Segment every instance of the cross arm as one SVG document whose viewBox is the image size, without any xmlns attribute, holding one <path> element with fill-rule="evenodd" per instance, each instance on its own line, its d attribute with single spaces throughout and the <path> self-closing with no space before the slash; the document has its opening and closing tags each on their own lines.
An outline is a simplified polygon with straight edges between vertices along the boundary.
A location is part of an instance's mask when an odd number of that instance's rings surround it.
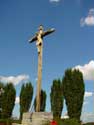
<svg viewBox="0 0 94 125">
<path fill-rule="evenodd" d="M 50 29 L 46 31 L 43 32 L 41 36 L 42 38 L 45 37 L 45 36 L 50 34 L 54 32 L 56 30 L 53 28 L 51 29 Z M 31 43 L 37 40 L 37 34 L 29 40 L 29 43 Z"/>
<path fill-rule="evenodd" d="M 30 39 L 29 42 L 30 43 L 31 43 L 37 40 L 37 36 L 36 35 Z"/>
<path fill-rule="evenodd" d="M 48 30 L 44 32 L 43 31 L 42 37 L 46 37 L 45 36 L 50 34 L 54 32 L 56 30 L 53 28 Z"/>
</svg>

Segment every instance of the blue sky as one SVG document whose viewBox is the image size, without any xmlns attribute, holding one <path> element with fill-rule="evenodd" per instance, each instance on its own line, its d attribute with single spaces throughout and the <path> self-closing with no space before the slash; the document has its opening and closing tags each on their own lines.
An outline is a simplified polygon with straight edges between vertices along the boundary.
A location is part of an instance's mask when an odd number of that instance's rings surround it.
<svg viewBox="0 0 94 125">
<path fill-rule="evenodd" d="M 34 87 L 35 92 L 36 90 L 37 68 L 37 51 L 35 43 L 29 44 L 28 41 L 37 31 L 40 24 L 42 24 L 45 30 L 49 28 L 55 28 L 56 32 L 49 36 L 44 38 L 43 59 L 43 72 L 42 87 L 48 94 L 46 111 L 50 111 L 50 99 L 49 101 L 50 88 L 52 84 L 53 79 L 62 78 L 64 74 L 65 69 L 72 67 L 79 68 L 82 72 L 84 76 L 86 88 L 85 103 L 83 107 L 83 118 L 87 114 L 94 114 L 93 102 L 94 98 L 93 94 L 94 90 L 94 0 L 37 0 L 0 0 L 0 59 L 0 81 L 13 81 L 15 85 L 17 92 L 17 98 L 19 95 L 21 86 L 24 81 L 30 80 Z M 14 115 L 18 115 L 19 109 L 18 103 L 15 105 Z M 66 111 L 66 108 L 64 108 L 63 115 Z M 87 116 L 88 121 L 91 119 Z"/>
</svg>

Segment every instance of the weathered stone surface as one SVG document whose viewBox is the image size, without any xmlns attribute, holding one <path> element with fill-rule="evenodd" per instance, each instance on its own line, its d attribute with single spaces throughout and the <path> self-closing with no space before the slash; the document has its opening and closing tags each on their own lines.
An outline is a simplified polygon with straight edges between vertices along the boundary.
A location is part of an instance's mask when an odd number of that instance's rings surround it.
<svg viewBox="0 0 94 125">
<path fill-rule="evenodd" d="M 23 113 L 22 124 L 23 125 L 31 125 L 32 124 L 31 113 Z"/>
<path fill-rule="evenodd" d="M 53 117 L 52 113 L 44 112 L 34 112 L 32 115 L 32 125 L 42 125 L 48 122 L 49 120 L 50 122 L 53 118 Z"/>
<path fill-rule="evenodd" d="M 22 125 L 43 125 L 47 123 L 47 122 L 52 120 L 53 118 L 53 114 L 48 112 L 33 112 L 32 114 L 30 113 L 25 113 L 23 114 Z"/>
</svg>

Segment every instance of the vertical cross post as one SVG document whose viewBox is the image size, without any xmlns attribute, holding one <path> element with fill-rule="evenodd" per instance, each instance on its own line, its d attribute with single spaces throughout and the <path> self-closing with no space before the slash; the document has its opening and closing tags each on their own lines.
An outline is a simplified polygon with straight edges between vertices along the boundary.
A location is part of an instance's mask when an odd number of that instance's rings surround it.
<svg viewBox="0 0 94 125">
<path fill-rule="evenodd" d="M 43 27 L 41 24 L 39 27 L 39 30 L 33 38 L 28 41 L 31 43 L 35 41 L 36 41 L 37 50 L 38 52 L 38 73 L 37 86 L 36 101 L 36 112 L 40 112 L 41 98 L 40 99 L 41 91 L 42 77 L 42 55 L 43 51 L 42 53 L 43 49 L 43 37 L 45 37 L 45 36 L 50 34 L 51 33 L 55 31 L 55 29 L 50 29 L 46 31 L 43 31 Z"/>
<path fill-rule="evenodd" d="M 36 112 L 39 112 L 40 110 L 40 105 L 41 101 L 40 94 L 41 96 L 41 91 L 42 77 L 42 55 L 43 45 L 43 41 L 42 37 L 43 29 L 41 25 L 39 28 L 39 33 L 37 35 L 37 42 L 36 40 L 37 44 L 36 42 L 38 53 L 38 75 L 37 86 L 37 90 L 36 103 Z"/>
</svg>

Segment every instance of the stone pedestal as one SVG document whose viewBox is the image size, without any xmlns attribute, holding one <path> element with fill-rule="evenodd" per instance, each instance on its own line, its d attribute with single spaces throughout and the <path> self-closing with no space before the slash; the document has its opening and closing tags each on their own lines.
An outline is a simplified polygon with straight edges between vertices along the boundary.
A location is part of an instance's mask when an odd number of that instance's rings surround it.
<svg viewBox="0 0 94 125">
<path fill-rule="evenodd" d="M 33 112 L 32 114 L 30 113 L 25 113 L 23 114 L 22 125 L 44 125 L 53 119 L 53 114 L 52 113 L 44 112 Z"/>
<path fill-rule="evenodd" d="M 51 121 L 53 118 L 53 117 L 52 113 L 44 112 L 34 112 L 32 115 L 32 125 L 45 125 L 45 124 L 49 122 L 47 121 Z"/>
<path fill-rule="evenodd" d="M 31 113 L 25 112 L 27 113 L 23 113 L 22 121 L 22 125 L 32 125 Z"/>
</svg>

